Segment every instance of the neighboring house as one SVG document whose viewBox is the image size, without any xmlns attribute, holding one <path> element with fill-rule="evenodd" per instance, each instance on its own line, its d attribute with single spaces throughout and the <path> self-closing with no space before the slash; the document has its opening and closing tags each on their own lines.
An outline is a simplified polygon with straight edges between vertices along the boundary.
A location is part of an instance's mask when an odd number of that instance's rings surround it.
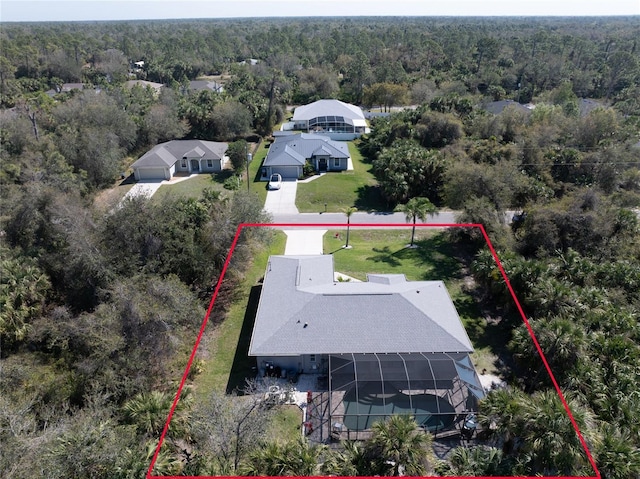
<svg viewBox="0 0 640 479">
<path fill-rule="evenodd" d="M 365 400 L 384 402 L 385 389 L 388 398 L 395 396 L 396 405 L 399 396 L 411 409 L 428 396 L 436 399 L 438 411 L 448 409 L 440 418 L 449 417 L 451 423 L 462 414 L 472 410 L 485 393 L 470 358 L 473 348 L 443 281 L 407 281 L 403 274 L 370 274 L 366 282 L 339 282 L 334 280 L 333 255 L 270 256 L 266 270 L 248 354 L 256 358 L 259 372 L 264 375 L 276 368 L 283 375 L 306 373 L 316 373 L 327 380 L 331 423 L 338 416 L 353 429 L 367 429 L 369 422 L 365 405 L 356 416 L 353 404 Z M 388 415 L 389 409 L 384 409 L 376 413 Z M 337 403 L 351 398 L 346 406 Z M 437 427 L 441 421 L 428 423 Z"/>
<path fill-rule="evenodd" d="M 139 86 L 143 88 L 150 87 L 154 92 L 157 96 L 159 94 L 164 85 L 160 83 L 153 82 L 142 80 L 129 80 L 124 83 L 125 87 L 130 89 L 135 86 Z"/>
<path fill-rule="evenodd" d="M 223 86 L 219 83 L 215 81 L 211 80 L 191 80 L 189 86 L 189 91 L 193 91 L 195 92 L 205 90 L 211 91 L 216 93 L 220 93 L 224 92 Z"/>
<path fill-rule="evenodd" d="M 45 92 L 48 96 L 52 97 L 60 93 L 67 93 L 73 90 L 80 90 L 80 91 L 84 90 L 84 83 L 64 83 L 58 88 L 49 90 Z"/>
<path fill-rule="evenodd" d="M 580 98 L 578 105 L 579 112 L 581 117 L 585 117 L 593 110 L 597 108 L 603 108 L 604 106 L 603 104 L 595 100 L 584 98 Z"/>
<path fill-rule="evenodd" d="M 249 58 L 249 59 L 238 62 L 239 65 L 245 65 L 256 66 L 260 61 L 259 59 Z"/>
<path fill-rule="evenodd" d="M 229 158 L 225 155 L 228 145 L 224 143 L 200 140 L 173 140 L 156 146 L 139 158 L 132 166 L 135 180 L 169 180 L 177 173 L 204 173 L 220 171 L 224 168 Z"/>
<path fill-rule="evenodd" d="M 284 129 L 297 130 L 309 133 L 318 133 L 329 136 L 334 140 L 341 140 L 346 141 L 354 139 L 369 131 L 364 114 L 359 107 L 332 99 L 323 99 L 304 106 L 300 106 L 296 108 L 291 122 L 285 124 Z"/>
<path fill-rule="evenodd" d="M 350 157 L 347 143 L 331 140 L 328 136 L 301 133 L 303 134 L 285 134 L 281 136 L 276 136 L 275 140 L 271 145 L 262 166 L 262 179 L 267 180 L 274 173 L 279 173 L 284 179 L 296 179 L 302 177 L 304 164 L 308 162 L 319 172 L 348 170 Z"/>
<path fill-rule="evenodd" d="M 527 114 L 531 113 L 532 108 L 528 107 L 513 100 L 501 100 L 487 103 L 484 108 L 487 111 L 495 115 L 502 113 L 506 108 L 510 107 L 516 110 Z"/>
</svg>

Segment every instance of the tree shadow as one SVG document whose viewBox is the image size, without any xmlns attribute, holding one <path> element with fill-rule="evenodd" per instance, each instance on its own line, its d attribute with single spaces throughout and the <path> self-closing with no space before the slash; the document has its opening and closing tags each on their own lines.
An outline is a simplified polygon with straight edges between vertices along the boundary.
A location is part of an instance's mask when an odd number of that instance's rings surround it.
<svg viewBox="0 0 640 479">
<path fill-rule="evenodd" d="M 400 261 L 394 257 L 398 252 L 392 252 L 388 246 L 383 247 L 385 248 L 373 248 L 373 252 L 378 253 L 378 254 L 369 257 L 366 259 L 378 263 L 385 263 L 395 267 L 402 265 Z"/>
<path fill-rule="evenodd" d="M 225 180 L 226 180 L 235 174 L 233 170 L 229 169 L 225 169 L 211 174 L 213 181 L 217 183 L 224 184 Z"/>
<path fill-rule="evenodd" d="M 252 287 L 250 293 L 241 330 L 235 352 L 234 358 L 226 388 L 227 395 L 244 387 L 247 379 L 254 377 L 255 373 L 256 362 L 255 358 L 249 356 L 249 349 L 251 337 L 254 325 L 261 293 L 262 285 L 257 285 Z"/>
<path fill-rule="evenodd" d="M 367 185 L 358 187 L 356 191 L 357 195 L 354 205 L 359 211 L 388 211 L 390 208 L 388 203 L 384 200 L 379 186 Z"/>
<path fill-rule="evenodd" d="M 120 186 L 134 184 L 136 183 L 136 181 L 133 173 L 132 173 L 121 181 L 119 184 Z"/>
<path fill-rule="evenodd" d="M 441 233 L 425 239 L 419 239 L 414 242 L 417 248 L 404 248 L 393 254 L 398 258 L 403 259 L 413 259 L 417 262 L 430 266 L 430 268 L 426 268 L 421 280 L 439 280 L 443 278 L 461 278 L 461 262 L 456 256 L 456 249 L 446 237 L 445 233 Z M 411 237 L 408 235 L 407 243 Z"/>
</svg>

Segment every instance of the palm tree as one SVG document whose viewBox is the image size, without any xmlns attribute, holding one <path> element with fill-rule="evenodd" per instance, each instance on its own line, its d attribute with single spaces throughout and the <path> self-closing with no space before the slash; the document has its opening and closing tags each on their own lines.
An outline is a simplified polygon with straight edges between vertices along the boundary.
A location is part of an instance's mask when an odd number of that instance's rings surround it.
<svg viewBox="0 0 640 479">
<path fill-rule="evenodd" d="M 368 442 L 354 441 L 342 441 L 341 445 L 341 449 L 331 450 L 329 454 L 322 465 L 322 473 L 331 476 L 368 476 L 370 477 L 383 475 L 388 469 L 388 465 L 379 455 L 377 450 L 371 447 Z"/>
<path fill-rule="evenodd" d="M 522 435 L 524 452 L 531 458 L 532 473 L 548 475 L 581 475 L 594 472 L 588 462 L 585 451 L 569 418 L 567 411 L 555 390 L 539 391 L 530 397 L 523 410 L 523 426 Z M 565 399 L 578 426 L 587 440 L 591 439 L 595 429 L 595 420 L 592 412 L 568 394 Z"/>
<path fill-rule="evenodd" d="M 128 421 L 133 424 L 141 431 L 151 436 L 158 436 L 163 429 L 167 420 L 173 401 L 173 396 L 165 392 L 155 390 L 148 393 L 140 393 L 125 403 L 123 410 L 125 416 Z M 176 405 L 170 426 L 171 432 L 175 435 L 181 435 L 184 431 L 189 419 L 187 411 L 191 399 L 190 388 L 183 388 L 180 400 Z"/>
<path fill-rule="evenodd" d="M 597 458 L 598 469 L 602 476 L 611 479 L 620 479 L 636 477 L 640 477 L 640 447 L 634 444 L 632 434 L 627 431 L 622 431 L 612 424 L 603 423 L 600 427 L 600 431 L 601 438 L 597 444 L 595 453 Z"/>
<path fill-rule="evenodd" d="M 420 476 L 430 472 L 432 436 L 419 429 L 414 419 L 407 415 L 395 415 L 382 422 L 376 422 L 372 427 L 373 434 L 370 440 L 372 446 L 378 450 L 378 456 L 392 463 L 392 476 L 399 476 L 402 468 L 404 475 L 415 476 Z"/>
<path fill-rule="evenodd" d="M 346 243 L 344 247 L 347 249 L 349 248 L 349 244 L 350 222 L 350 218 L 357 210 L 357 208 L 352 206 L 344 209 L 343 210 L 347 218 L 347 230 Z"/>
<path fill-rule="evenodd" d="M 485 476 L 496 475 L 509 472 L 502 464 L 503 455 L 501 450 L 493 447 L 481 446 L 477 446 L 472 448 L 462 447 L 455 448 L 448 457 L 447 461 L 438 466 L 438 473 L 442 475 L 469 476 Z"/>
<path fill-rule="evenodd" d="M 432 215 L 437 211 L 437 207 L 431 203 L 429 199 L 420 197 L 416 197 L 409 200 L 406 204 L 397 206 L 395 210 L 396 211 L 405 213 L 406 222 L 412 222 L 413 225 L 410 247 L 414 247 L 414 241 L 416 224 L 416 220 L 419 219 L 423 222 L 426 221 L 427 217 Z"/>
<path fill-rule="evenodd" d="M 480 410 L 478 416 L 478 420 L 485 430 L 490 431 L 492 435 L 496 437 L 498 443 L 502 443 L 502 450 L 507 455 L 512 454 L 516 446 L 517 440 L 522 430 L 522 426 L 524 410 L 527 397 L 523 392 L 517 389 L 504 389 L 492 391 L 480 402 Z"/>
<path fill-rule="evenodd" d="M 273 442 L 263 444 L 250 453 L 247 461 L 241 465 L 240 471 L 242 475 L 253 476 L 311 476 L 318 475 L 321 456 L 326 452 L 326 446 L 318 445 L 311 446 L 305 439 L 298 439 L 284 444 Z"/>
</svg>

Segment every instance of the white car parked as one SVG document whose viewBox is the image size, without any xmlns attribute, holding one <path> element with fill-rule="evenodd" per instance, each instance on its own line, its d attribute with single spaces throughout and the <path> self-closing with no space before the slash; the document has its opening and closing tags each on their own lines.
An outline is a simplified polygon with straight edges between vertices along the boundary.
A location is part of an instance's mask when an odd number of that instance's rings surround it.
<svg viewBox="0 0 640 479">
<path fill-rule="evenodd" d="M 276 173 L 275 173 L 273 174 L 272 174 L 269 180 L 268 187 L 269 190 L 276 190 L 281 188 L 282 184 L 282 178 L 280 174 Z"/>
</svg>

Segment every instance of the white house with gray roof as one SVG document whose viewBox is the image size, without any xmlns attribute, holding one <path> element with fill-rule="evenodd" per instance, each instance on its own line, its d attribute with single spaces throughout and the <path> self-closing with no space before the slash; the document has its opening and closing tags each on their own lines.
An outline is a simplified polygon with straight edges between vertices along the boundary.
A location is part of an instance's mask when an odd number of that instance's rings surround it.
<svg viewBox="0 0 640 479">
<path fill-rule="evenodd" d="M 210 173 L 220 171 L 224 168 L 228 161 L 226 154 L 228 143 L 199 140 L 173 140 L 155 146 L 132 164 L 135 180 L 169 180 L 177 173 Z"/>
<path fill-rule="evenodd" d="M 329 136 L 332 140 L 346 141 L 354 139 L 369 131 L 363 111 L 357 106 L 333 99 L 322 99 L 307 105 L 296 107 L 291 122 L 285 124 L 284 129 L 297 130 L 309 133 L 315 133 Z"/>
<path fill-rule="evenodd" d="M 475 400 L 484 397 L 484 391 L 469 356 L 474 350 L 443 281 L 407 281 L 403 274 L 369 274 L 366 282 L 339 282 L 334 280 L 333 255 L 310 255 L 306 256 L 271 256 L 267 265 L 248 354 L 256 358 L 259 372 L 266 374 L 274 368 L 291 373 L 315 373 L 328 379 L 329 394 L 341 391 L 342 397 L 356 397 L 339 412 L 356 429 L 367 429 L 369 423 L 360 418 L 374 413 L 345 414 L 345 410 L 363 408 L 363 396 L 373 397 L 372 401 L 394 398 L 395 406 L 402 402 L 410 409 L 416 408 L 420 398 L 436 398 L 435 407 L 443 411 L 440 420 L 447 416 L 451 425 L 459 410 L 469 410 Z M 432 418 L 429 427 L 441 424 Z M 380 409 L 385 416 L 389 414 L 389 409 Z M 462 399 L 454 400 L 455 393 Z"/>
<path fill-rule="evenodd" d="M 350 157 L 347 143 L 331 140 L 328 136 L 302 133 L 297 134 L 285 134 L 281 136 L 276 136 L 275 140 L 271 145 L 262 166 L 262 179 L 267 180 L 274 173 L 279 173 L 283 178 L 294 179 L 302 177 L 305 163 L 310 163 L 315 171 L 322 172 L 348 170 Z"/>
</svg>

